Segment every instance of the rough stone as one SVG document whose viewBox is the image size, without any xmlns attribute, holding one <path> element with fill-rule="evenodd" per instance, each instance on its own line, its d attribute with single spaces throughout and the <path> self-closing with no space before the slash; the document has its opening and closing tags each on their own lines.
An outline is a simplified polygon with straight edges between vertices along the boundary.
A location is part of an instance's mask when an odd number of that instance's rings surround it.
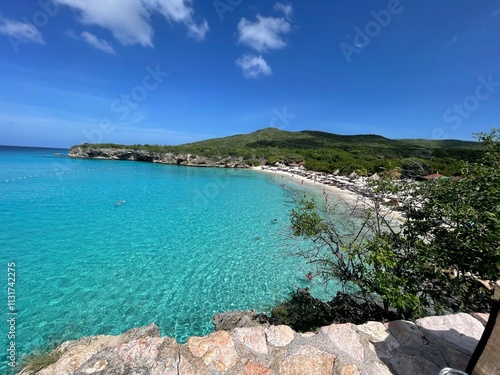
<svg viewBox="0 0 500 375">
<path fill-rule="evenodd" d="M 233 339 L 242 342 L 245 346 L 258 353 L 263 354 L 267 354 L 268 352 L 265 333 L 264 328 L 260 326 L 260 327 L 251 328 L 247 327 L 243 328 L 235 328 L 231 333 Z"/>
<path fill-rule="evenodd" d="M 254 327 L 261 326 L 259 325 L 269 326 L 264 316 L 260 314 L 256 314 L 254 310 L 247 310 L 245 311 L 231 311 L 217 314 L 212 317 L 212 323 L 214 326 L 216 331 L 221 330 L 225 330 L 229 331 L 235 328 Z"/>
<path fill-rule="evenodd" d="M 336 372 L 337 375 L 360 375 L 359 369 L 354 365 L 347 365 L 345 366 L 340 366 Z"/>
<path fill-rule="evenodd" d="M 357 327 L 349 322 L 345 324 L 335 324 L 321 328 L 319 333 L 325 334 L 331 341 L 335 349 L 354 362 L 363 362 L 364 358 L 364 348 L 360 341 L 360 337 L 356 333 Z"/>
<path fill-rule="evenodd" d="M 215 156 L 210 158 L 197 155 L 156 152 L 129 148 L 118 149 L 112 148 L 86 147 L 77 146 L 70 149 L 68 156 L 74 158 L 86 158 L 137 161 L 179 165 L 207 167 L 240 168 L 248 168 L 249 166 L 244 162 L 242 157 L 219 157 Z"/>
<path fill-rule="evenodd" d="M 480 321 L 483 326 L 486 326 L 486 324 L 489 318 L 490 313 L 473 313 L 470 315 Z"/>
<path fill-rule="evenodd" d="M 317 335 L 317 333 L 313 332 L 305 332 L 303 333 L 298 333 L 299 336 L 304 338 L 308 338 L 313 337 Z"/>
<path fill-rule="evenodd" d="M 391 359 L 390 364 L 396 374 L 418 375 L 425 374 L 438 374 L 443 367 L 436 366 L 433 362 L 421 357 L 417 355 L 400 354 L 396 357 Z"/>
<path fill-rule="evenodd" d="M 158 328 L 153 324 L 146 327 L 130 330 L 119 336 L 97 336 L 64 343 L 58 348 L 62 355 L 57 362 L 37 372 L 22 371 L 21 375 L 82 375 L 86 374 L 127 375 L 269 375 L 273 374 L 294 375 L 360 375 L 404 375 L 437 374 L 441 368 L 448 367 L 463 369 L 467 363 L 484 328 L 479 320 L 466 313 L 420 319 L 415 322 L 400 321 L 386 323 L 370 322 L 360 325 L 340 324 L 323 327 L 316 332 L 297 333 L 287 326 L 263 326 L 236 328 L 231 331 L 217 331 L 207 336 L 189 338 L 186 344 L 178 344 L 174 338 L 160 336 Z"/>
<path fill-rule="evenodd" d="M 235 349 L 233 340 L 227 331 L 219 331 L 204 337 L 192 337 L 188 339 L 187 345 L 194 356 L 201 358 L 210 367 L 222 372 L 227 370 L 234 366 L 239 359 L 239 357 Z"/>
<path fill-rule="evenodd" d="M 329 353 L 323 352 L 312 346 L 303 346 L 297 354 L 293 354 L 283 360 L 280 364 L 278 374 L 283 375 L 302 375 L 306 374 L 325 375 L 332 375 L 333 365 L 335 361 L 335 356 Z"/>
<path fill-rule="evenodd" d="M 295 331 L 289 327 L 284 325 L 278 326 L 271 326 L 265 329 L 266 338 L 268 343 L 273 346 L 282 347 L 287 345 L 294 339 L 295 335 Z"/>
<path fill-rule="evenodd" d="M 387 328 L 383 323 L 377 322 L 369 322 L 362 325 L 357 326 L 358 332 L 364 333 L 368 336 L 370 344 L 369 346 L 375 353 L 375 348 L 373 344 L 378 343 L 377 349 L 376 351 L 379 358 L 390 358 L 392 353 L 394 349 L 400 346 L 399 342 L 395 338 L 391 336 Z"/>
<path fill-rule="evenodd" d="M 271 369 L 263 365 L 252 361 L 248 363 L 247 364 L 244 369 L 243 375 L 269 375 L 273 374 Z"/>
<path fill-rule="evenodd" d="M 460 369 L 464 370 L 482 334 L 484 327 L 478 320 L 467 314 L 460 313 L 458 314 L 441 316 L 418 319 L 415 323 L 426 338 L 431 343 L 437 348 L 446 359 L 449 367 Z"/>
<path fill-rule="evenodd" d="M 408 358 L 408 356 L 419 357 L 428 359 L 433 364 L 432 368 L 441 368 L 446 367 L 447 362 L 437 347 L 427 339 L 419 329 L 417 325 L 412 322 L 401 320 L 387 323 L 388 330 L 393 338 L 399 342 L 400 346 L 392 354 L 392 358 L 386 361 L 388 365 L 397 368 L 401 367 L 400 363 L 407 361 L 400 358 Z"/>
</svg>

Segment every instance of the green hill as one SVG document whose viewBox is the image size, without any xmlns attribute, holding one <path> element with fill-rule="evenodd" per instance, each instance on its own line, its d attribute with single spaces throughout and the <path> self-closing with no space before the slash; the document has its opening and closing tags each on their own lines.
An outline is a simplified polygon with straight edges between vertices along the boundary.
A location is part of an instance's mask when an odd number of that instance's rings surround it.
<svg viewBox="0 0 500 375">
<path fill-rule="evenodd" d="M 461 141 L 457 140 L 391 139 L 376 135 L 340 135 L 310 130 L 294 132 L 281 130 L 274 128 L 266 128 L 252 133 L 212 139 L 177 146 L 141 145 L 128 146 L 111 144 L 93 145 L 103 147 L 143 149 L 158 152 L 192 153 L 209 157 L 226 156 L 241 156 L 250 164 L 255 165 L 281 163 L 305 162 L 308 169 L 329 172 L 339 169 L 344 173 L 358 172 L 368 174 L 398 167 L 407 175 L 439 172 L 446 175 L 460 174 L 461 161 L 476 161 L 482 153 L 481 146 L 478 142 Z"/>
</svg>

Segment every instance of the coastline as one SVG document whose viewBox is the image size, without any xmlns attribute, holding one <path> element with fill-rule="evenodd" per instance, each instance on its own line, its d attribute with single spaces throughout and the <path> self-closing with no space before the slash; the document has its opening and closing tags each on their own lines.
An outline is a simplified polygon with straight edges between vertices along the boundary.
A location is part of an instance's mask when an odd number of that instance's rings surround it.
<svg viewBox="0 0 500 375">
<path fill-rule="evenodd" d="M 316 195 L 325 197 L 318 203 L 318 208 L 327 212 L 331 209 L 335 212 L 335 206 L 339 203 L 351 210 L 362 209 L 364 210 L 369 209 L 374 210 L 374 202 L 368 197 L 364 195 L 348 189 L 343 189 L 339 187 L 330 185 L 289 171 L 277 168 L 271 169 L 267 167 L 258 166 L 260 167 L 250 167 L 250 170 L 269 174 L 277 177 L 282 180 L 281 184 L 286 188 L 292 188 L 287 185 L 293 186 L 292 190 L 300 189 L 312 192 Z M 401 213 L 386 206 L 381 206 L 381 213 L 391 224 L 394 220 L 398 223 L 403 221 L 404 219 Z M 310 198 L 310 195 L 306 195 L 305 198 Z"/>
<path fill-rule="evenodd" d="M 75 158 L 139 161 L 182 166 L 229 168 L 239 168 L 252 170 L 280 176 L 282 180 L 281 185 L 288 189 L 290 185 L 294 186 L 295 195 L 299 198 L 298 192 L 311 191 L 318 197 L 318 208 L 327 212 L 333 212 L 340 204 L 346 211 L 365 210 L 375 210 L 375 202 L 370 198 L 371 190 L 367 183 L 368 179 L 379 178 L 376 174 L 370 178 L 360 177 L 353 174 L 348 177 L 339 175 L 337 171 L 332 174 L 323 173 L 306 170 L 302 165 L 288 166 L 283 165 L 254 167 L 245 163 L 241 157 L 237 158 L 233 157 L 212 159 L 192 154 L 184 154 L 162 153 L 131 149 L 87 148 L 79 147 L 71 147 L 68 157 Z M 379 211 L 389 224 L 396 220 L 397 224 L 403 220 L 402 214 L 388 206 L 380 205 Z M 393 196 L 385 199 L 387 201 L 398 198 Z M 307 192 L 303 197 L 308 198 Z"/>
<path fill-rule="evenodd" d="M 349 190 L 341 189 L 335 186 L 328 185 L 321 182 L 316 181 L 292 173 L 288 171 L 280 170 L 272 170 L 259 167 L 252 167 L 249 169 L 256 171 L 267 173 L 273 175 L 281 176 L 284 183 L 290 183 L 297 187 L 302 187 L 315 192 L 321 194 L 323 189 L 328 193 L 346 202 L 346 203 L 355 204 L 359 201 L 362 196 Z"/>
</svg>

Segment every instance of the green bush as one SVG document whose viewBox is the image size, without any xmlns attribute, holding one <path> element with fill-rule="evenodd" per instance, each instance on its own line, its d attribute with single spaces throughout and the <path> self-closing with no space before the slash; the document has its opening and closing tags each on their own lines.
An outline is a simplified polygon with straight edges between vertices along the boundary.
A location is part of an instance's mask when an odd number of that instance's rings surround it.
<svg viewBox="0 0 500 375">
<path fill-rule="evenodd" d="M 322 326 L 327 325 L 332 323 L 334 319 L 333 312 L 330 306 L 326 303 L 314 298 L 304 289 L 291 293 L 289 298 L 271 309 L 271 320 L 274 324 L 281 325 L 287 325 L 299 332 L 305 332 L 314 330 Z"/>
<path fill-rule="evenodd" d="M 335 323 L 345 323 L 362 324 L 368 321 L 385 321 L 398 319 L 400 317 L 392 312 L 388 312 L 376 304 L 371 303 L 367 303 L 352 296 L 342 293 L 338 293 L 336 297 L 329 302 L 325 302 L 315 298 L 309 294 L 307 289 L 300 289 L 295 292 L 291 293 L 289 297 L 284 301 L 272 308 L 269 320 L 272 324 L 278 325 L 280 324 L 287 325 L 299 332 L 308 332 L 313 331 L 323 326 Z"/>
<path fill-rule="evenodd" d="M 363 216 L 351 217 L 353 223 L 359 222 L 350 236 L 346 236 L 336 220 L 327 221 L 318 210 L 314 202 L 301 202 L 301 206 L 291 211 L 292 234 L 312 240 L 312 249 L 301 253 L 310 263 L 316 265 L 316 273 L 321 275 L 324 279 L 339 282 L 344 290 L 355 290 L 367 303 L 374 304 L 378 297 L 386 311 L 393 311 L 407 319 L 414 319 L 426 314 L 448 310 L 459 311 L 475 311 L 488 310 L 491 293 L 476 280 L 497 280 L 500 267 L 500 131 L 495 129 L 489 134 L 478 134 L 479 139 L 487 150 L 479 162 L 464 164 L 461 180 L 442 179 L 419 183 L 407 182 L 394 183 L 390 178 L 389 170 L 397 171 L 394 163 L 386 160 L 385 173 L 388 177 L 374 183 L 372 194 L 372 209 L 365 211 Z M 398 194 L 400 209 L 404 214 L 403 221 L 397 224 L 387 221 L 388 217 L 382 208 L 380 198 L 388 194 Z M 451 278 L 449 270 L 456 276 Z"/>
</svg>

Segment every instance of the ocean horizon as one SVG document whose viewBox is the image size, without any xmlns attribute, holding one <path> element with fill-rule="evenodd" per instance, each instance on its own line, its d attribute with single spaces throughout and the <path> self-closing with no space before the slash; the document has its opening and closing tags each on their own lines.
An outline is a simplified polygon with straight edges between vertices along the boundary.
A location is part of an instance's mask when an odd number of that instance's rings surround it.
<svg viewBox="0 0 500 375">
<path fill-rule="evenodd" d="M 67 149 L 0 146 L 0 248 L 3 285 L 7 285 L 8 264 L 15 263 L 16 280 L 15 285 L 15 339 L 18 356 L 49 344 L 97 334 L 116 334 L 155 322 L 162 333 L 183 342 L 190 336 L 207 334 L 213 331 L 211 317 L 218 312 L 240 309 L 268 311 L 272 305 L 288 296 L 291 291 L 308 286 L 316 297 L 326 296 L 323 284 L 308 281 L 304 276 L 310 269 L 305 260 L 291 255 L 304 244 L 290 236 L 290 210 L 297 205 L 297 190 L 282 188 L 279 176 L 239 169 L 187 167 L 128 161 L 74 159 L 66 157 Z M 9 327 L 4 318 L 0 333 L 6 345 Z M 0 369 L 6 366 L 8 356 L 2 352 Z M 4 302 L 0 310 L 3 318 L 10 312 Z M 2 300 L 7 301 L 6 288 L 2 288 Z"/>
</svg>

